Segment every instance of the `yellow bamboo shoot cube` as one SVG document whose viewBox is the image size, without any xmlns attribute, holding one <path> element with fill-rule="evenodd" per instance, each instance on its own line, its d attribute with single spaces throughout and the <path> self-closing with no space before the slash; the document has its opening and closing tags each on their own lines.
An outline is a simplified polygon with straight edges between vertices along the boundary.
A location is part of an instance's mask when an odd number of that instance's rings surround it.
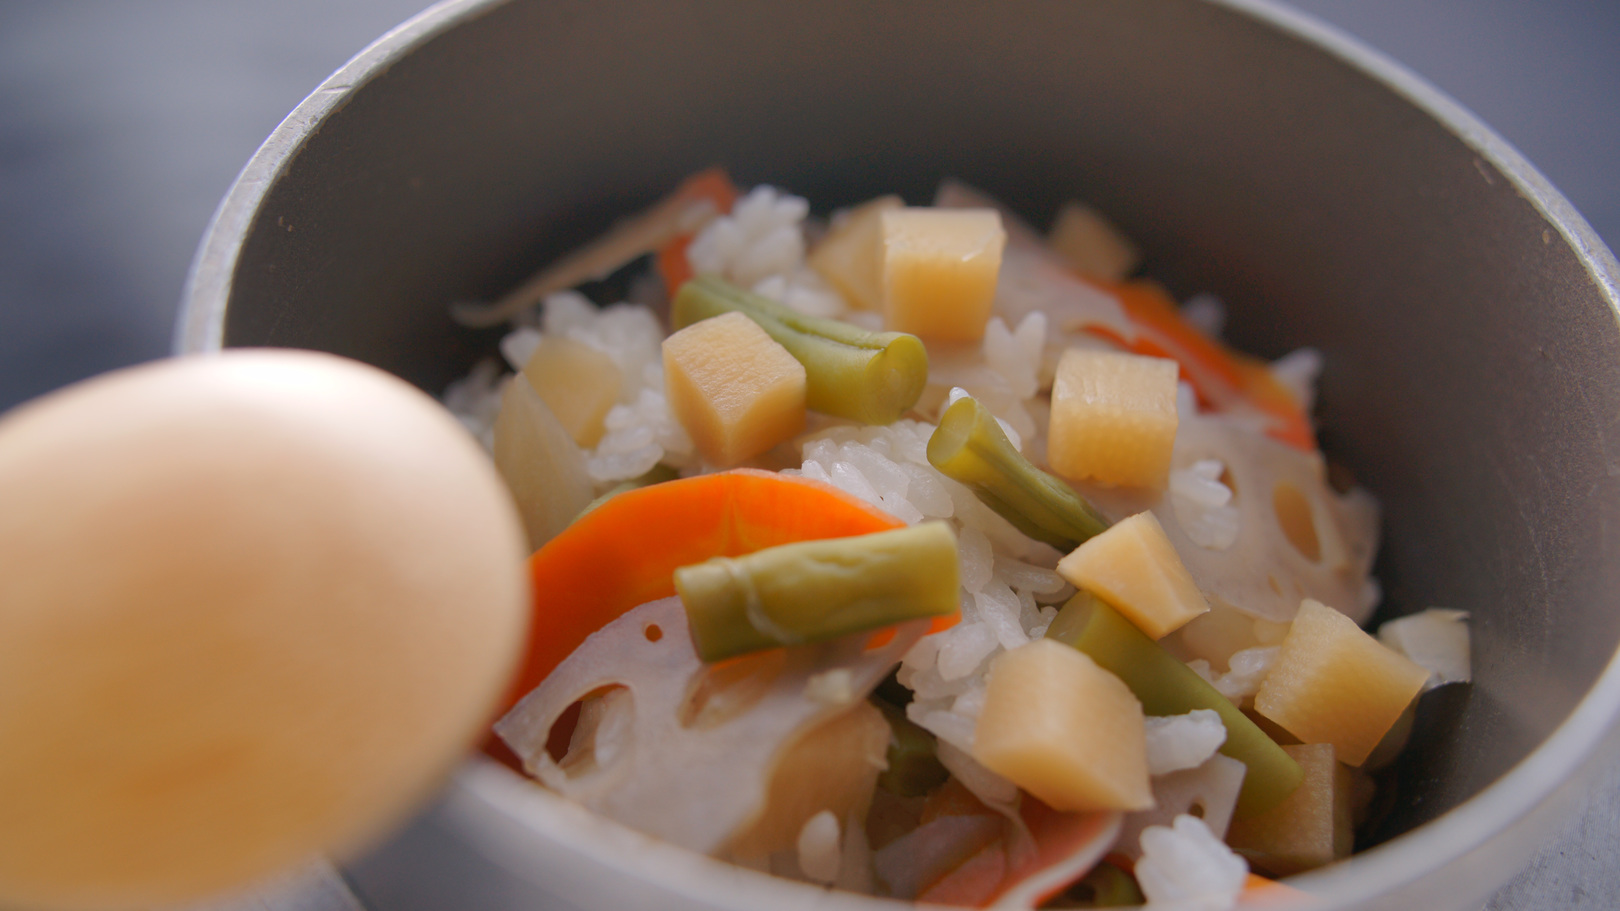
<svg viewBox="0 0 1620 911">
<path fill-rule="evenodd" d="M 1070 268 L 1083 275 L 1110 281 L 1121 281 L 1132 273 L 1140 263 L 1140 251 L 1136 245 L 1100 213 L 1088 206 L 1073 201 L 1063 204 L 1049 233 L 1048 243 Z"/>
<path fill-rule="evenodd" d="M 730 312 L 693 324 L 667 337 L 662 344 L 666 389 L 671 411 L 686 429 L 702 456 L 714 466 L 727 467 L 764 452 L 800 432 L 805 422 L 806 373 L 802 365 L 758 325 L 742 313 Z"/>
<path fill-rule="evenodd" d="M 883 211 L 902 207 L 903 203 L 898 196 L 889 195 L 870 200 L 847 213 L 843 220 L 834 224 L 830 231 L 807 256 L 807 263 L 830 284 L 840 292 L 849 304 L 860 309 L 879 310 L 882 304 L 882 266 L 883 236 L 880 216 Z"/>
<path fill-rule="evenodd" d="M 1101 597 L 1150 637 L 1157 640 L 1211 609 L 1152 512 L 1143 512 L 1124 519 L 1079 546 L 1057 563 L 1057 573 L 1072 584 Z"/>
<path fill-rule="evenodd" d="M 1120 352 L 1072 348 L 1062 354 L 1055 374 L 1048 437 L 1048 462 L 1056 474 L 1069 479 L 1091 479 L 1104 484 L 1162 489 L 1167 485 L 1177 425 L 1176 392 L 1179 369 L 1174 361 Z"/>
<path fill-rule="evenodd" d="M 1332 744 L 1315 743 L 1281 747 L 1304 770 L 1304 777 L 1299 787 L 1275 807 L 1262 813 L 1233 820 L 1225 838 L 1229 846 L 1257 866 L 1281 877 L 1312 869 L 1348 856 L 1353 845 L 1354 771 L 1338 761 Z"/>
<path fill-rule="evenodd" d="M 531 549 L 537 549 L 566 527 L 595 496 L 585 455 L 531 384 L 515 377 L 502 389 L 501 406 L 493 426 L 493 462 L 512 494 L 525 528 Z"/>
<path fill-rule="evenodd" d="M 982 337 L 991 312 L 1006 236 L 998 213 L 991 209 L 898 208 L 879 212 L 882 241 L 882 305 L 885 328 L 948 342 L 978 342 Z"/>
<path fill-rule="evenodd" d="M 972 754 L 981 764 L 1018 785 L 1055 809 L 1067 811 L 1144 810 L 1153 805 L 1147 765 L 1143 713 L 1140 703 L 1123 682 L 1079 651 L 1053 640 L 1041 639 L 995 657 L 990 667 L 984 704 L 978 720 Z"/>
<path fill-rule="evenodd" d="M 1255 696 L 1254 709 L 1307 743 L 1333 743 L 1342 762 L 1359 767 L 1422 689 L 1429 672 L 1382 644 L 1343 614 L 1310 598 L 1303 602 L 1267 676 Z"/>
<path fill-rule="evenodd" d="M 521 371 L 577 444 L 583 447 L 594 447 L 603 435 L 605 416 L 618 399 L 622 381 L 621 372 L 609 354 L 564 336 L 545 335 Z"/>
</svg>

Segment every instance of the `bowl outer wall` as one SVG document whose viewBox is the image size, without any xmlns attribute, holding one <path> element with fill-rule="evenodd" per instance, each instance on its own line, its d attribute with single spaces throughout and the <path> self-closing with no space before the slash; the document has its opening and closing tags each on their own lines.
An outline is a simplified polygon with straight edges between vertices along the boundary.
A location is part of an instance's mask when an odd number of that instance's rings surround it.
<svg viewBox="0 0 1620 911">
<path fill-rule="evenodd" d="M 1474 610 L 1477 684 L 1431 697 L 1425 747 L 1399 769 L 1402 799 L 1387 830 L 1418 828 L 1308 882 L 1341 902 L 1369 902 L 1377 888 L 1397 887 L 1375 906 L 1401 907 L 1434 881 L 1460 906 L 1508 877 L 1529 852 L 1523 835 L 1549 825 L 1612 724 L 1619 690 L 1613 529 L 1620 512 L 1619 468 L 1607 448 L 1619 416 L 1614 259 L 1570 205 L 1502 140 L 1413 75 L 1327 27 L 1271 4 L 1249 2 L 1025 3 L 1016 22 L 989 23 L 984 5 L 860 5 L 795 9 L 737 4 L 623 4 L 611 18 L 587 3 L 445 2 L 387 35 L 323 85 L 271 136 L 222 205 L 193 266 L 176 343 L 182 351 L 255 343 L 325 348 L 377 363 L 435 391 L 487 349 L 492 337 L 454 331 L 442 302 L 491 295 L 695 169 L 723 157 L 742 181 L 778 180 L 820 203 L 846 203 L 894 187 L 921 202 L 942 173 L 975 179 L 1037 218 L 1071 195 L 1096 202 L 1156 254 L 1148 269 L 1182 292 L 1212 288 L 1234 303 L 1232 336 L 1268 355 L 1311 342 L 1328 354 L 1321 409 L 1325 445 L 1385 499 L 1391 532 L 1380 567 L 1391 605 L 1400 612 L 1435 603 Z M 660 70 L 660 48 L 731 48 Z M 472 771 L 456 784 L 452 806 L 489 791 Z M 816 73 L 794 82 L 759 74 Z"/>
</svg>

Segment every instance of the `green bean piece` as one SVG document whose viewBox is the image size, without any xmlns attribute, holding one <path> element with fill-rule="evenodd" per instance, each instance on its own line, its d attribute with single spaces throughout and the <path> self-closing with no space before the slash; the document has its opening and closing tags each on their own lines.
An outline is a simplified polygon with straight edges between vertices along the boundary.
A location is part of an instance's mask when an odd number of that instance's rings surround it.
<svg viewBox="0 0 1620 911">
<path fill-rule="evenodd" d="M 1147 716 L 1181 715 L 1196 709 L 1212 709 L 1219 714 L 1228 734 L 1220 752 L 1248 766 L 1235 812 L 1238 816 L 1250 816 L 1274 808 L 1303 781 L 1303 769 L 1219 691 L 1095 595 L 1082 590 L 1067 602 L 1051 623 L 1045 636 L 1072 646 L 1093 659 L 1098 665 L 1119 677 L 1139 699 Z"/>
<path fill-rule="evenodd" d="M 926 349 L 916 336 L 895 332 L 869 332 L 842 321 L 808 316 L 708 274 L 684 283 L 672 303 L 671 320 L 675 329 L 734 310 L 750 317 L 800 362 L 806 370 L 806 402 L 808 409 L 869 424 L 890 424 L 914 407 L 926 385 L 928 366 Z"/>
<path fill-rule="evenodd" d="M 873 698 L 872 702 L 883 714 L 890 726 L 891 734 L 887 754 L 888 767 L 877 779 L 878 786 L 900 797 L 921 797 L 943 784 L 950 774 L 937 757 L 937 742 L 934 736 L 907 718 L 905 712 L 886 700 Z"/>
<path fill-rule="evenodd" d="M 1035 467 L 1016 450 L 989 410 L 972 397 L 964 397 L 947 407 L 927 445 L 927 460 L 941 472 L 970 488 L 980 500 L 1030 537 L 1067 552 L 1106 529 L 1109 523 L 1092 505 L 1065 482 Z"/>
<path fill-rule="evenodd" d="M 958 570 L 955 534 L 941 522 L 930 523 L 865 535 L 800 542 L 769 548 L 736 558 L 719 557 L 675 570 L 675 587 L 684 604 L 697 654 L 708 662 L 778 646 L 813 643 L 918 618 L 951 614 L 958 609 Z"/>
<path fill-rule="evenodd" d="M 618 483 L 591 501 L 576 515 L 575 520 L 593 510 L 618 494 L 659 483 L 679 479 L 679 472 L 673 467 L 660 463 L 642 475 Z"/>
<path fill-rule="evenodd" d="M 1107 862 L 1101 862 L 1063 894 L 1066 899 L 1076 902 L 1076 907 L 1089 908 L 1122 907 L 1140 907 L 1146 900 L 1135 879 L 1119 867 Z"/>
</svg>

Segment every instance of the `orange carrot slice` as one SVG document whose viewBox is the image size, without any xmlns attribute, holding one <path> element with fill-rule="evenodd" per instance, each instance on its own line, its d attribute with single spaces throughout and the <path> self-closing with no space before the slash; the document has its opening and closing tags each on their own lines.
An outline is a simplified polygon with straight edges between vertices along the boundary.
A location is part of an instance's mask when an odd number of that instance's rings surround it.
<svg viewBox="0 0 1620 911">
<path fill-rule="evenodd" d="M 1174 359 L 1180 367 L 1182 378 L 1192 386 L 1202 406 L 1224 411 L 1246 405 L 1259 411 L 1269 420 L 1268 436 L 1307 452 L 1316 450 L 1315 439 L 1308 417 L 1291 392 L 1274 377 L 1263 361 L 1232 350 L 1184 322 L 1170 294 L 1153 281 L 1138 280 L 1112 284 L 1088 277 L 1086 281 L 1116 297 L 1138 333 L 1136 339 L 1128 342 L 1106 328 L 1092 327 L 1091 331 L 1136 354 Z"/>
<path fill-rule="evenodd" d="M 719 168 L 710 168 L 686 179 L 676 191 L 675 197 L 689 201 L 708 200 L 719 214 L 729 214 L 739 194 L 724 170 Z M 686 256 L 686 250 L 695 235 L 683 234 L 663 246 L 657 253 L 655 262 L 668 294 L 672 296 L 677 289 L 694 275 Z"/>
<path fill-rule="evenodd" d="M 526 658 L 502 707 L 503 712 L 536 686 L 591 634 L 636 605 L 674 595 L 673 570 L 718 556 L 738 556 L 769 547 L 806 540 L 853 536 L 902 527 L 902 521 L 823 482 L 751 469 L 737 470 L 666 482 L 620 493 L 588 512 L 532 555 L 529 562 L 534 616 Z M 955 616 L 936 620 L 935 630 L 954 624 Z"/>
</svg>

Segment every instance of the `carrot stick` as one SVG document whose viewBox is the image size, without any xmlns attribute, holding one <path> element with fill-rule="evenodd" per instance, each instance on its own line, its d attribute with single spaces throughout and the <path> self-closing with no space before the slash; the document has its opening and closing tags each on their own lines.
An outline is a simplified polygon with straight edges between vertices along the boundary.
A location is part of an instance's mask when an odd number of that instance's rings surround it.
<svg viewBox="0 0 1620 911">
<path fill-rule="evenodd" d="M 981 907 L 996 905 L 1022 908 L 1037 907 L 1080 879 L 1101 860 L 1118 833 L 1119 813 L 1072 813 L 1055 811 L 1026 793 L 1021 802 L 1019 811 L 1033 843 L 1033 851 L 1012 849 L 1007 835 L 971 856 L 923 890 L 916 898 L 921 902 Z"/>
<path fill-rule="evenodd" d="M 695 275 L 686 256 L 686 252 L 694 236 L 690 234 L 677 237 L 658 251 L 655 260 L 655 267 L 664 284 L 668 294 L 673 296 L 678 289 Z"/>
<path fill-rule="evenodd" d="M 591 634 L 636 605 L 674 595 L 673 570 L 718 556 L 737 556 L 786 543 L 865 534 L 902 527 L 904 522 L 823 482 L 751 469 L 737 470 L 666 482 L 620 493 L 588 512 L 530 556 L 529 567 L 533 596 L 533 619 L 527 655 L 502 708 L 503 713 L 537 685 Z M 936 630 L 956 622 L 953 617 L 936 620 Z"/>
<path fill-rule="evenodd" d="M 983 848 L 969 857 L 919 894 L 917 900 L 924 903 L 968 907 L 985 907 L 1001 892 L 1008 873 L 1007 851 L 1001 842 L 997 841 Z"/>
<path fill-rule="evenodd" d="M 1173 359 L 1180 365 L 1182 378 L 1192 386 L 1202 405 L 1219 411 L 1245 405 L 1257 409 L 1269 419 L 1268 435 L 1303 451 L 1315 451 L 1315 438 L 1308 417 L 1290 391 L 1274 378 L 1264 362 L 1232 350 L 1184 322 L 1170 296 L 1155 282 L 1139 280 L 1112 284 L 1088 277 L 1086 281 L 1116 297 L 1138 333 L 1131 343 L 1105 329 L 1093 327 L 1091 331 L 1134 353 Z"/>
<path fill-rule="evenodd" d="M 1157 283 L 1138 280 L 1112 284 L 1097 282 L 1119 300 L 1128 317 L 1138 328 L 1149 346 L 1171 353 L 1178 360 L 1200 397 L 1210 404 L 1220 404 L 1224 393 L 1238 388 L 1242 381 L 1232 353 L 1182 320 L 1175 303 Z"/>
<path fill-rule="evenodd" d="M 1272 880 L 1251 872 L 1247 877 L 1241 897 L 1246 907 L 1266 907 L 1276 904 L 1292 905 L 1299 900 L 1309 898 L 1308 893 L 1277 881 Z"/>
<path fill-rule="evenodd" d="M 719 215 L 729 214 L 735 202 L 738 193 L 725 171 L 719 168 L 712 168 L 690 176 L 677 190 L 674 196 L 689 202 L 704 200 L 711 202 Z M 694 275 L 686 256 L 686 250 L 695 235 L 686 232 L 672 239 L 658 250 L 655 262 L 657 271 L 664 282 L 667 293 L 672 296 L 678 288 Z"/>
</svg>

